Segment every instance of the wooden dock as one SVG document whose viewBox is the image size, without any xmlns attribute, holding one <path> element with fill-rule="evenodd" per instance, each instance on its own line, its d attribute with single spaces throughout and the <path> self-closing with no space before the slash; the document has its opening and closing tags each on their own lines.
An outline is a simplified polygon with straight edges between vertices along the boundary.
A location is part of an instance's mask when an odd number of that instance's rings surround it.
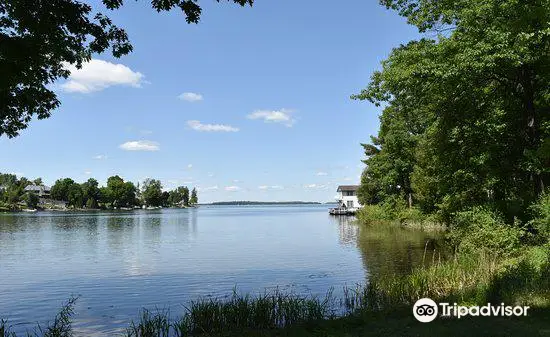
<svg viewBox="0 0 550 337">
<path fill-rule="evenodd" d="M 357 209 L 355 208 L 333 208 L 329 209 L 329 214 L 332 215 L 355 215 L 357 211 Z"/>
</svg>

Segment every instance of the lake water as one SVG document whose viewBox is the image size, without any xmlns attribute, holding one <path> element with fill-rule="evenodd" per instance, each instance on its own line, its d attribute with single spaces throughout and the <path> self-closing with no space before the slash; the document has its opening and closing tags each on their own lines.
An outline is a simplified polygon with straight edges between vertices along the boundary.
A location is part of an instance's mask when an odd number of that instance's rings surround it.
<svg viewBox="0 0 550 337">
<path fill-rule="evenodd" d="M 78 295 L 74 327 L 79 336 L 108 336 L 125 327 L 131 318 L 136 318 L 140 308 L 170 308 L 173 315 L 181 313 L 183 304 L 200 296 L 224 296 L 232 293 L 235 286 L 239 292 L 257 293 L 276 288 L 299 294 L 324 295 L 332 286 L 335 295 L 341 294 L 342 286 L 368 282 L 369 274 L 406 273 L 413 266 L 423 263 L 425 243 L 430 238 L 424 233 L 401 230 L 384 231 L 370 230 L 353 222 L 354 218 L 328 216 L 328 205 L 292 206 L 203 206 L 197 209 L 168 209 L 151 211 L 66 213 L 0 214 L 0 318 L 8 319 L 18 332 L 52 319 L 61 305 L 72 295 Z"/>
</svg>

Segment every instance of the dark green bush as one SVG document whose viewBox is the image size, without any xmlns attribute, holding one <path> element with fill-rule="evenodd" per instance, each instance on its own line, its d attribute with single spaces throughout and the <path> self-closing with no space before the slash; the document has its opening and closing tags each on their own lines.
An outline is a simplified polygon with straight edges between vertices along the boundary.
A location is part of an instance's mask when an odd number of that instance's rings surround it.
<svg viewBox="0 0 550 337">
<path fill-rule="evenodd" d="M 476 207 L 469 210 L 456 213 L 451 223 L 451 231 L 448 236 L 457 251 L 463 254 L 477 254 L 480 252 L 490 253 L 496 256 L 504 257 L 514 255 L 518 250 L 521 243 L 521 239 L 525 232 L 518 223 L 511 225 L 506 224 L 501 215 L 491 210 L 481 207 Z"/>
<path fill-rule="evenodd" d="M 538 237 L 544 242 L 548 242 L 550 239 L 550 191 L 541 196 L 537 202 L 533 204 L 530 208 L 533 218 L 530 223 L 537 232 Z"/>
</svg>

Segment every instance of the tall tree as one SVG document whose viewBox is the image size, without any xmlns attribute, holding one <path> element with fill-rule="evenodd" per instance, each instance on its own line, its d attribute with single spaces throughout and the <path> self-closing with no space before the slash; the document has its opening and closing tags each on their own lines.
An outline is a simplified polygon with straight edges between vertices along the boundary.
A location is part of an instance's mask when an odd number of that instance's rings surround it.
<svg viewBox="0 0 550 337">
<path fill-rule="evenodd" d="M 64 201 L 68 201 L 69 190 L 71 186 L 76 183 L 70 178 L 65 178 L 61 179 L 58 179 L 52 187 L 51 190 L 51 197 L 56 200 Z"/>
<path fill-rule="evenodd" d="M 413 194 L 425 209 L 442 210 L 449 213 L 461 208 L 486 203 L 492 204 L 510 217 L 523 215 L 528 204 L 535 199 L 550 182 L 550 153 L 549 149 L 550 127 L 550 81 L 550 35 L 546 24 L 550 21 L 550 3 L 546 0 L 521 1 L 509 0 L 460 0 L 381 0 L 383 4 L 398 11 L 422 31 L 430 30 L 444 32 L 433 39 L 424 39 L 396 48 L 384 63 L 382 71 L 375 73 L 368 88 L 355 97 L 390 106 L 398 111 L 407 122 L 417 122 L 420 127 L 415 148 L 415 165 L 410 177 Z"/>
<path fill-rule="evenodd" d="M 148 178 L 143 182 L 142 187 L 142 196 L 146 205 L 153 206 L 162 206 L 163 200 L 162 183 L 158 180 Z"/>
<path fill-rule="evenodd" d="M 69 206 L 72 206 L 76 208 L 81 208 L 84 204 L 85 200 L 84 198 L 84 194 L 81 185 L 75 183 L 71 185 L 70 186 L 68 192 L 67 200 Z"/>
<path fill-rule="evenodd" d="M 98 182 L 95 178 L 90 178 L 80 186 L 82 190 L 84 203 L 87 208 L 98 208 L 98 202 L 100 198 L 100 191 Z"/>
<path fill-rule="evenodd" d="M 83 63 L 89 61 L 93 54 L 100 54 L 110 49 L 113 56 L 118 58 L 133 51 L 125 31 L 112 23 L 111 19 L 101 13 L 94 12 L 91 6 L 76 0 L 0 0 L 0 136 L 16 137 L 34 117 L 41 119 L 48 118 L 60 104 L 56 94 L 51 89 L 50 85 L 60 78 L 67 78 L 70 74 L 67 65 L 72 64 L 81 69 Z M 197 0 L 152 0 L 151 5 L 155 11 L 169 11 L 177 7 L 182 11 L 188 23 L 198 23 L 202 10 Z M 123 6 L 123 0 L 101 0 L 108 10 L 114 10 Z M 248 4 L 252 5 L 253 0 L 231 0 L 242 6 Z"/>
<path fill-rule="evenodd" d="M 187 206 L 189 205 L 190 199 L 190 194 L 189 190 L 187 186 L 183 186 L 181 190 L 182 196 L 182 200 L 184 205 Z"/>
<path fill-rule="evenodd" d="M 194 205 L 198 203 L 198 199 L 197 192 L 195 188 L 193 188 L 191 194 L 189 201 L 189 204 Z"/>
<path fill-rule="evenodd" d="M 107 181 L 107 188 L 101 191 L 103 200 L 109 201 L 112 207 L 129 207 L 134 205 L 135 199 L 135 186 L 130 182 L 126 182 L 120 177 L 118 175 L 109 177 Z"/>
</svg>

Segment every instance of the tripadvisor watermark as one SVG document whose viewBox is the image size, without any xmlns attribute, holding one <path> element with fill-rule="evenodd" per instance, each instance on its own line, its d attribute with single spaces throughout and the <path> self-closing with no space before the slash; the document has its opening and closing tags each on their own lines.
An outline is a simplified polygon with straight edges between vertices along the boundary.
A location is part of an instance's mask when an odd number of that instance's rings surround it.
<svg viewBox="0 0 550 337">
<path fill-rule="evenodd" d="M 438 315 L 444 317 L 454 317 L 459 318 L 467 316 L 499 316 L 503 317 L 518 316 L 527 316 L 528 312 L 529 306 L 506 306 L 503 302 L 499 305 L 488 304 L 483 306 L 467 306 L 457 305 L 457 303 L 439 303 L 439 304 L 428 298 L 422 298 L 415 303 L 413 307 L 413 314 L 418 321 L 425 323 L 433 321 Z"/>
</svg>

